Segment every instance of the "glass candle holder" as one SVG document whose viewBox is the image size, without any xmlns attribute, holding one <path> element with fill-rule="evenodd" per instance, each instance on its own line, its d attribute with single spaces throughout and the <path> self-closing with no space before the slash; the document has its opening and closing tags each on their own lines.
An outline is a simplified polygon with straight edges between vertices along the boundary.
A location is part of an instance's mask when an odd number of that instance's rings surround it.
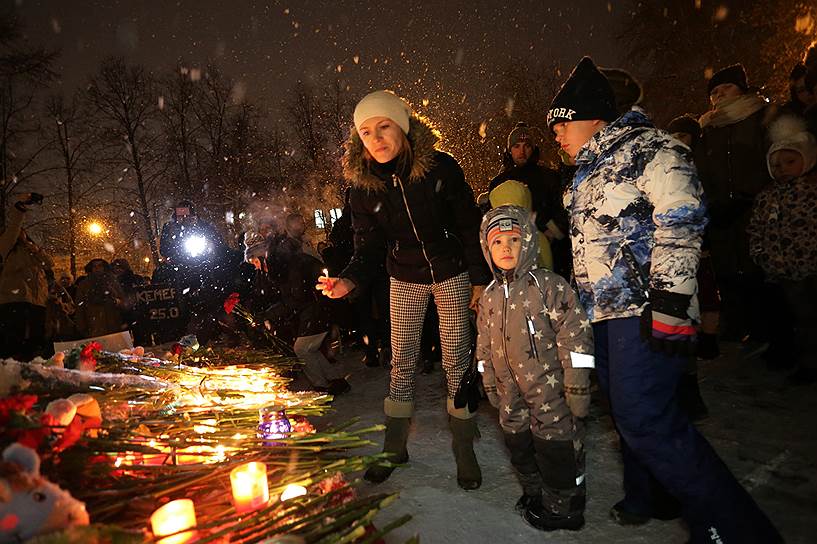
<svg viewBox="0 0 817 544">
<path fill-rule="evenodd" d="M 248 462 L 233 469 L 230 474 L 233 503 L 238 513 L 247 513 L 264 507 L 269 501 L 269 491 L 266 465 L 261 462 Z"/>
<path fill-rule="evenodd" d="M 157 509 L 150 517 L 152 532 L 157 539 L 157 544 L 184 544 L 197 538 L 195 509 L 193 501 L 189 499 L 180 499 L 172 501 Z"/>
<path fill-rule="evenodd" d="M 259 412 L 259 424 L 257 430 L 257 434 L 258 438 L 264 439 L 263 445 L 270 446 L 280 445 L 280 442 L 275 442 L 276 439 L 280 440 L 288 437 L 291 432 L 291 424 L 286 414 L 284 406 L 280 405 L 271 405 L 260 408 Z"/>
</svg>

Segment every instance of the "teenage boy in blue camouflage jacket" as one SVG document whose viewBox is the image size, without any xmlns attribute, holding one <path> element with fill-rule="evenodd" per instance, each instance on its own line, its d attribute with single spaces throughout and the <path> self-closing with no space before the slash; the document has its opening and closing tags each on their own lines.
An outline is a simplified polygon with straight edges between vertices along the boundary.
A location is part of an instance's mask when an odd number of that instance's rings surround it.
<svg viewBox="0 0 817 544">
<path fill-rule="evenodd" d="M 620 524 L 642 524 L 653 518 L 683 517 L 690 529 L 691 542 L 742 544 L 782 542 L 782 537 L 679 408 L 676 393 L 688 356 L 694 354 L 695 327 L 698 316 L 696 275 L 706 218 L 701 186 L 685 146 L 657 128 L 638 107 L 618 116 L 611 86 L 589 58 L 582 59 L 552 102 L 546 121 L 562 150 L 575 160 L 577 170 L 564 199 L 570 218 L 575 278 L 581 302 L 593 326 L 597 375 L 602 389 L 609 397 L 613 419 L 621 438 L 625 496 L 610 512 Z"/>
</svg>

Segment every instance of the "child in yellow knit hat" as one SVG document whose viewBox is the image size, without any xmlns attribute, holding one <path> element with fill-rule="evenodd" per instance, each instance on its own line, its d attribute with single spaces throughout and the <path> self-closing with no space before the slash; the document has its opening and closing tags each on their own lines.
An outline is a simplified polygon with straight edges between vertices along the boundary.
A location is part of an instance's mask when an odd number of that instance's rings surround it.
<svg viewBox="0 0 817 544">
<path fill-rule="evenodd" d="M 505 205 L 516 205 L 532 211 L 532 199 L 531 192 L 525 184 L 515 180 L 507 180 L 496 187 L 490 192 L 489 198 L 492 209 Z M 537 267 L 553 271 L 553 258 L 550 243 L 548 239 L 542 232 L 537 230 L 539 241 L 539 250 L 537 258 Z"/>
</svg>

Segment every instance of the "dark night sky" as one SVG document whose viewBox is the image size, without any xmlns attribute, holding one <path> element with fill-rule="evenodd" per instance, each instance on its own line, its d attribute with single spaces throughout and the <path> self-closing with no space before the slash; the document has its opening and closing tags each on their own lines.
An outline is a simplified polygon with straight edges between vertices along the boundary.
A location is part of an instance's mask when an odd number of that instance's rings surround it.
<svg viewBox="0 0 817 544">
<path fill-rule="evenodd" d="M 243 84 L 249 98 L 261 100 L 277 112 L 276 104 L 299 79 L 319 84 L 338 76 L 358 95 L 375 88 L 393 88 L 417 104 L 424 98 L 434 101 L 467 94 L 473 114 L 478 117 L 486 99 L 505 99 L 493 95 L 499 74 L 505 66 L 535 58 L 557 61 L 568 72 L 582 54 L 591 54 L 599 64 L 614 65 L 619 57 L 614 36 L 620 32 L 621 3 L 614 5 L 596 0 L 580 0 L 571 2 L 458 0 L 429 2 L 304 1 L 300 2 L 211 1 L 58 1 L 14 0 L 31 44 L 58 48 L 63 52 L 56 65 L 68 93 L 88 78 L 107 55 L 120 55 L 155 70 L 173 66 L 178 58 L 196 65 L 212 59 Z"/>
</svg>

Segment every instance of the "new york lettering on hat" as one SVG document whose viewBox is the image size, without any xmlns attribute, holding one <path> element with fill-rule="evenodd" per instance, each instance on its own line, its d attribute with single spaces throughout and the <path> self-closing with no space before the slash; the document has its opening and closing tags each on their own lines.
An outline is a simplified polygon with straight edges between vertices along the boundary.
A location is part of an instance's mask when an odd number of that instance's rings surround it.
<svg viewBox="0 0 817 544">
<path fill-rule="evenodd" d="M 618 116 L 614 94 L 609 81 L 597 68 L 590 57 L 584 57 L 576 66 L 560 89 L 552 102 L 547 115 L 548 128 L 552 129 L 554 124 L 561 122 L 584 120 L 603 120 L 609 122 L 614 121 Z"/>
</svg>

